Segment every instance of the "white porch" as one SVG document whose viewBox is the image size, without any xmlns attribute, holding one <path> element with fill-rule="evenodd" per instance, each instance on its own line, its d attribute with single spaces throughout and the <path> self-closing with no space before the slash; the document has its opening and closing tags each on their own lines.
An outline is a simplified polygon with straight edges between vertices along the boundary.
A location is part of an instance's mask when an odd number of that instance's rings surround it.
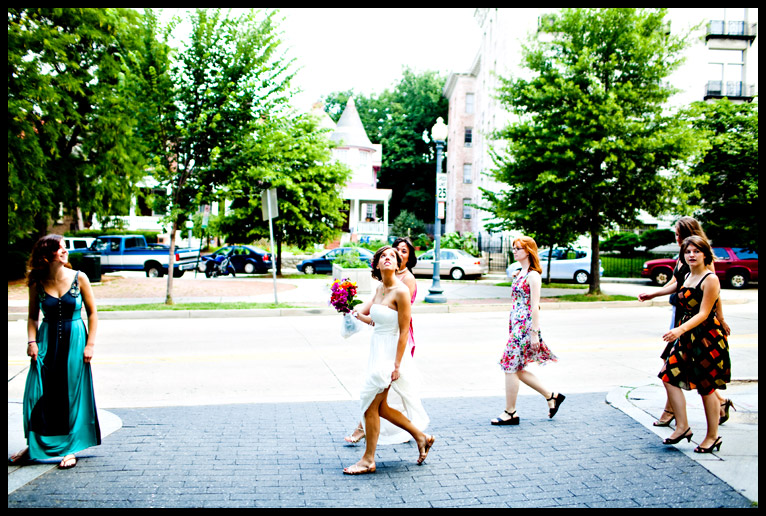
<svg viewBox="0 0 766 516">
<path fill-rule="evenodd" d="M 384 240 L 388 239 L 389 213 L 389 203 L 392 196 L 392 189 L 382 189 L 349 187 L 344 189 L 342 194 L 344 199 L 350 201 L 349 217 L 348 221 L 349 229 L 349 240 L 356 241 L 367 237 L 371 240 Z M 367 220 L 370 213 L 376 218 L 377 208 L 369 209 L 370 205 L 383 205 L 383 220 Z"/>
</svg>

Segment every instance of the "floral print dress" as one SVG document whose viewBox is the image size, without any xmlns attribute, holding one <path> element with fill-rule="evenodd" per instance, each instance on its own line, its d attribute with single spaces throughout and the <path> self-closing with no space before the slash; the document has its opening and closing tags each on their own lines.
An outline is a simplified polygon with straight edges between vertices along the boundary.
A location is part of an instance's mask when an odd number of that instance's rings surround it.
<svg viewBox="0 0 766 516">
<path fill-rule="evenodd" d="M 510 314 L 509 331 L 509 337 L 504 353 L 499 362 L 505 373 L 514 373 L 524 369 L 528 364 L 535 362 L 543 365 L 549 361 L 558 361 L 558 359 L 545 344 L 539 331 L 539 346 L 534 350 L 531 344 L 532 321 L 530 288 L 527 278 L 529 272 L 522 277 L 520 273 L 513 282 L 511 290 L 511 296 L 512 306 Z"/>
</svg>

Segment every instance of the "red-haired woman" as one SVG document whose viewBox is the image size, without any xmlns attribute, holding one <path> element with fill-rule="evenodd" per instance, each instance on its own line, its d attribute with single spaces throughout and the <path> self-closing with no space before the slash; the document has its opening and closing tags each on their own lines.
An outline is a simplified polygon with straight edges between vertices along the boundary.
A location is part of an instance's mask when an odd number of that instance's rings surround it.
<svg viewBox="0 0 766 516">
<path fill-rule="evenodd" d="M 28 281 L 29 292 L 27 353 L 31 360 L 23 401 L 23 421 L 28 447 L 9 458 L 9 463 L 17 463 L 28 458 L 35 460 L 63 457 L 58 468 L 67 469 L 76 466 L 75 452 L 100 444 L 101 440 L 93 389 L 90 363 L 93 356 L 98 319 L 92 289 L 86 274 L 71 269 L 62 237 L 58 235 L 48 235 L 38 240 L 32 251 Z M 81 309 L 84 304 L 88 315 L 88 329 L 81 317 Z M 41 324 L 38 317 L 42 310 L 44 318 Z"/>
<path fill-rule="evenodd" d="M 518 425 L 520 420 L 516 413 L 516 402 L 519 389 L 519 380 L 546 397 L 549 408 L 549 418 L 554 417 L 565 398 L 563 394 L 547 390 L 536 376 L 525 369 L 531 363 L 545 364 L 550 361 L 558 360 L 545 344 L 541 336 L 539 317 L 539 306 L 541 287 L 541 269 L 536 242 L 530 237 L 522 236 L 513 241 L 514 258 L 523 266 L 514 279 L 512 287 L 512 305 L 509 328 L 510 335 L 500 364 L 505 373 L 506 397 L 506 408 L 502 415 L 490 422 L 494 425 Z"/>
</svg>

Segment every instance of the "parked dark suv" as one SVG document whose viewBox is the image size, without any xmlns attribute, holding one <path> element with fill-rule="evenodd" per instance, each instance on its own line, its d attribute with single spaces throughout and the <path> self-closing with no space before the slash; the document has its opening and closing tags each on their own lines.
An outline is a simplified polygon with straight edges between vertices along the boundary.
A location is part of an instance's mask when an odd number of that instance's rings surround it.
<svg viewBox="0 0 766 516">
<path fill-rule="evenodd" d="M 714 264 L 716 273 L 722 284 L 738 289 L 744 288 L 749 282 L 758 280 L 758 253 L 745 248 L 737 247 L 713 247 L 715 258 Z M 650 278 L 654 284 L 661 286 L 667 283 L 672 277 L 672 272 L 677 259 L 673 258 L 652 260 L 644 263 L 641 277 Z"/>
</svg>

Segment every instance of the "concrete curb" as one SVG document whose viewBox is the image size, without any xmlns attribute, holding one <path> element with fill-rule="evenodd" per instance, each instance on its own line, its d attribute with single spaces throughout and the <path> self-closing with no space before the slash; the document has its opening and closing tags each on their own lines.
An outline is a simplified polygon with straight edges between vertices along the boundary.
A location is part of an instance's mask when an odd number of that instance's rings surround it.
<svg viewBox="0 0 766 516">
<path fill-rule="evenodd" d="M 294 316 L 318 316 L 335 315 L 335 310 L 331 308 L 308 308 L 266 309 L 192 310 L 123 311 L 99 311 L 99 320 L 155 319 L 160 318 L 174 319 L 197 318 L 267 317 Z M 631 301 L 587 302 L 550 302 L 542 304 L 543 310 L 599 309 L 668 306 L 667 300 L 652 300 L 647 302 Z M 509 303 L 495 303 L 491 304 L 471 303 L 453 303 L 451 304 L 417 304 L 413 306 L 413 313 L 453 313 L 507 311 L 510 309 Z M 26 320 L 27 314 L 23 312 L 8 312 L 8 321 Z M 733 299 L 725 301 L 727 305 L 748 303 L 746 299 Z"/>
</svg>

